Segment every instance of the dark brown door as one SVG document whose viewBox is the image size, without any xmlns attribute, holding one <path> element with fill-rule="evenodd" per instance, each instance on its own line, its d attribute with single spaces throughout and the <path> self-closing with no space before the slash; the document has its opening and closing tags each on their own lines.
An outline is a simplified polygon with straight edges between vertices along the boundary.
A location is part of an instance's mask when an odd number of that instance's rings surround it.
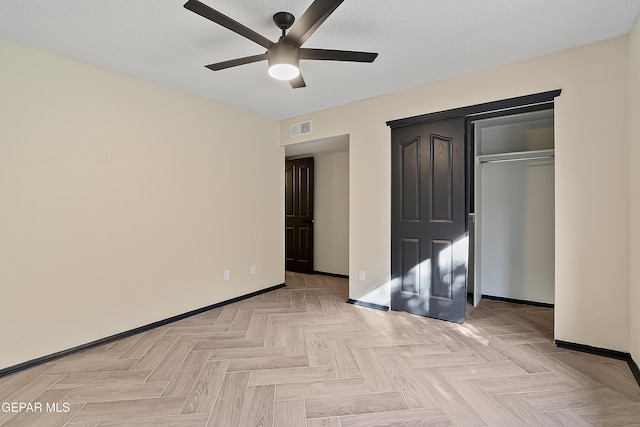
<svg viewBox="0 0 640 427">
<path fill-rule="evenodd" d="M 286 160 L 286 183 L 285 206 L 286 260 L 286 270 L 304 273 L 313 273 L 313 238 L 314 208 L 314 182 L 313 175 L 314 158 L 305 158 L 304 159 Z"/>
<path fill-rule="evenodd" d="M 460 118 L 401 127 L 392 129 L 392 222 L 391 309 L 462 323 L 465 318 L 467 262 L 468 246 L 466 234 L 464 119 Z"/>
</svg>

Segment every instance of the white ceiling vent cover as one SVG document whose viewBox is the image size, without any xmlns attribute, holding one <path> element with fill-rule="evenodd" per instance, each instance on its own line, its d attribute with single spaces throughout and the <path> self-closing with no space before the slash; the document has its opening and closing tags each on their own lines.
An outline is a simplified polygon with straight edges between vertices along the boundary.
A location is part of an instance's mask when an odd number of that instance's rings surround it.
<svg viewBox="0 0 640 427">
<path fill-rule="evenodd" d="M 307 121 L 303 122 L 297 123 L 290 125 L 290 137 L 298 136 L 303 135 L 310 134 L 311 132 L 311 121 Z"/>
</svg>

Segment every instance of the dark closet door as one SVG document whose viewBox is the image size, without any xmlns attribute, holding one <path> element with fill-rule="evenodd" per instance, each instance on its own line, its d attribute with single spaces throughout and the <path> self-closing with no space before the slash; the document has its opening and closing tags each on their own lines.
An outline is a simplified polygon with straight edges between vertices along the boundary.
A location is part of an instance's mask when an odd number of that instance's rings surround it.
<svg viewBox="0 0 640 427">
<path fill-rule="evenodd" d="M 457 118 L 392 129 L 392 207 L 391 211 L 392 239 L 392 274 L 391 309 L 462 323 L 465 318 L 468 245 L 466 235 L 464 118 Z"/>
<path fill-rule="evenodd" d="M 314 212 L 314 158 L 305 158 L 304 159 L 286 160 L 285 187 L 285 235 L 286 270 L 304 273 L 313 273 L 313 234 Z"/>
</svg>

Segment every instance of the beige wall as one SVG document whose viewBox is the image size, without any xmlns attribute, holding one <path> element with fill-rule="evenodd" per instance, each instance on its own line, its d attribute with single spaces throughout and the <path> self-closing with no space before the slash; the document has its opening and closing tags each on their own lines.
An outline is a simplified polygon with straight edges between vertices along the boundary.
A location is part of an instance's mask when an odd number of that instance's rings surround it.
<svg viewBox="0 0 640 427">
<path fill-rule="evenodd" d="M 631 327 L 630 340 L 630 351 L 636 363 L 640 363 L 640 264 L 637 260 L 640 260 L 640 16 L 638 16 L 629 36 L 629 44 L 630 66 L 629 70 L 630 82 L 630 107 L 629 111 L 630 129 L 630 194 L 631 209 L 630 214 L 630 273 L 630 323 Z"/>
<path fill-rule="evenodd" d="M 314 139 L 350 133 L 350 192 L 349 251 L 350 297 L 384 305 L 389 303 L 390 255 L 390 164 L 388 120 L 560 88 L 555 111 L 556 171 L 556 339 L 630 352 L 640 360 L 640 268 L 633 261 L 640 255 L 640 145 L 640 81 L 640 32 L 638 20 L 629 36 L 477 73 L 280 122 L 254 115 L 0 40 L 0 84 L 0 264 L 0 322 L 4 325 L 0 369 L 284 281 L 283 217 L 284 155 L 281 145 L 303 141 L 304 137 L 288 139 L 288 125 L 306 118 L 314 119 Z M 222 282 L 222 270 L 231 269 L 231 282 Z M 360 270 L 366 271 L 366 282 L 356 280 Z M 257 264 L 257 275 L 249 274 L 250 264 Z M 242 172 L 234 169 L 242 160 Z"/>
<path fill-rule="evenodd" d="M 0 368 L 6 367 L 284 282 L 283 218 L 284 150 L 280 147 L 278 122 L 11 43 L 0 41 L 0 121 L 0 283 L 1 287 L 0 310 L 1 337 Z M 231 281 L 222 282 L 224 269 L 231 270 Z M 250 275 L 250 264 L 257 264 L 257 274 Z"/>
<path fill-rule="evenodd" d="M 314 270 L 327 273 L 349 275 L 349 151 L 336 151 L 319 153 L 314 155 L 315 189 L 315 219 L 314 230 L 315 234 L 314 245 Z"/>
<path fill-rule="evenodd" d="M 623 351 L 629 350 L 629 262 L 628 245 L 629 217 L 628 150 L 629 126 L 628 103 L 628 39 L 623 37 L 604 42 L 456 78 L 287 120 L 281 123 L 281 145 L 303 141 L 305 137 L 289 138 L 287 130 L 291 123 L 312 118 L 314 125 L 313 139 L 350 133 L 350 297 L 383 305 L 389 305 L 390 250 L 390 132 L 385 123 L 389 120 L 555 89 L 563 89 L 555 107 L 556 189 L 556 311 L 555 334 L 557 339 Z M 362 282 L 355 279 L 359 270 L 365 271 L 367 280 Z"/>
</svg>

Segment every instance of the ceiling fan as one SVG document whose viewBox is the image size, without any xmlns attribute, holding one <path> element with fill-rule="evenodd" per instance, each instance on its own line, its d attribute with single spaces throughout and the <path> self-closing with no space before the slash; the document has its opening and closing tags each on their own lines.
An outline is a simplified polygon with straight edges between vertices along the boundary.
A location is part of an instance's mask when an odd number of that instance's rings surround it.
<svg viewBox="0 0 640 427">
<path fill-rule="evenodd" d="M 184 7 L 258 44 L 268 50 L 264 53 L 211 64 L 205 67 L 215 71 L 264 60 L 268 60 L 269 74 L 273 77 L 280 80 L 289 80 L 292 88 L 307 87 L 299 69 L 299 60 L 320 60 L 362 62 L 372 63 L 379 54 L 366 52 L 308 48 L 301 47 L 305 42 L 344 0 L 315 0 L 304 13 L 293 27 L 295 19 L 291 13 L 285 12 L 278 12 L 273 15 L 274 22 L 282 31 L 281 37 L 275 43 L 265 37 L 197 0 L 188 0 Z M 290 31 L 285 33 L 291 27 Z"/>
</svg>

